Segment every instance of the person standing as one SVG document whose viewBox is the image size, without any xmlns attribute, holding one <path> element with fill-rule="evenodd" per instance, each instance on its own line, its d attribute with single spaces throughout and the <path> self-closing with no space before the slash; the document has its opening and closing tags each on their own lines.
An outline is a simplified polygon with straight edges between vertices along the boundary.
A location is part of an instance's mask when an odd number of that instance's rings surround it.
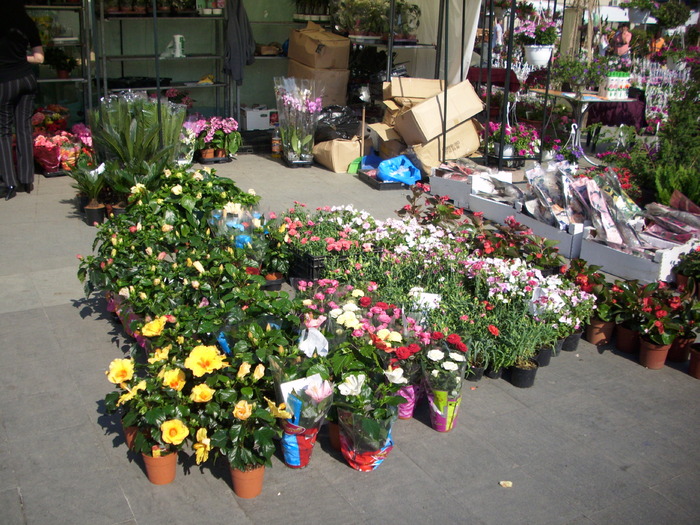
<svg viewBox="0 0 700 525">
<path fill-rule="evenodd" d="M 630 46 L 632 38 L 632 34 L 629 30 L 629 25 L 625 23 L 621 25 L 618 31 L 616 32 L 612 42 L 615 52 L 618 57 L 626 59 L 629 58 Z"/>
<path fill-rule="evenodd" d="M 665 44 L 665 40 L 662 35 L 661 31 L 657 30 L 653 38 L 650 42 L 649 47 L 649 55 L 647 55 L 647 58 L 652 58 L 656 54 L 661 52 Z"/>
<path fill-rule="evenodd" d="M 492 52 L 497 54 L 501 51 L 503 44 L 503 35 L 504 35 L 502 23 L 502 18 L 496 18 L 495 23 L 492 29 L 491 44 Z"/>
<path fill-rule="evenodd" d="M 13 198 L 17 191 L 31 192 L 33 188 L 34 171 L 32 130 L 31 121 L 34 100 L 37 89 L 37 80 L 32 68 L 32 64 L 41 64 L 44 60 L 44 54 L 37 27 L 27 13 L 22 0 L 3 0 L 0 4 L 0 174 L 6 185 L 5 201 Z M 13 127 L 16 134 L 16 166 L 12 149 Z"/>
</svg>

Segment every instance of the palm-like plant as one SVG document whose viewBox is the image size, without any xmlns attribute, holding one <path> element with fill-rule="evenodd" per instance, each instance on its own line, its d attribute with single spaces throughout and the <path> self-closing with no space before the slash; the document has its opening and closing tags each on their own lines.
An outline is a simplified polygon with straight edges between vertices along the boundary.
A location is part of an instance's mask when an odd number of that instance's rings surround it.
<svg viewBox="0 0 700 525">
<path fill-rule="evenodd" d="M 84 165 L 79 163 L 69 174 L 74 180 L 72 187 L 78 191 L 78 193 L 85 195 L 89 200 L 87 207 L 94 207 L 98 206 L 100 196 L 105 186 L 106 180 L 101 168 L 91 169 Z"/>
</svg>

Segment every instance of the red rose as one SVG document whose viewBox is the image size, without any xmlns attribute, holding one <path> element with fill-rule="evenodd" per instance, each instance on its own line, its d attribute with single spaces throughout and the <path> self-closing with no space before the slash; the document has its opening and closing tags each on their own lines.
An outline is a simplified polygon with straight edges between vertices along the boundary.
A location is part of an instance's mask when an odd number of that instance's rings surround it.
<svg viewBox="0 0 700 525">
<path fill-rule="evenodd" d="M 457 334 L 452 334 L 448 335 L 446 339 L 447 343 L 448 343 L 452 345 L 456 345 L 457 343 L 461 342 L 461 337 Z"/>
<path fill-rule="evenodd" d="M 440 332 L 436 331 L 434 332 L 432 332 L 431 337 L 432 340 L 437 340 L 435 341 L 441 340 L 444 338 L 444 334 Z"/>
<path fill-rule="evenodd" d="M 382 310 L 386 310 L 389 306 L 387 303 L 379 301 L 379 302 L 376 303 L 375 306 L 382 309 Z"/>
<path fill-rule="evenodd" d="M 465 353 L 468 351 L 467 345 L 462 342 L 460 342 L 455 345 L 455 346 L 458 351 Z"/>
<path fill-rule="evenodd" d="M 408 358 L 412 355 L 408 347 L 402 346 L 397 348 L 396 347 L 395 353 L 396 357 L 403 360 Z"/>
<path fill-rule="evenodd" d="M 499 336 L 500 334 L 500 332 L 498 328 L 494 325 L 490 324 L 488 327 L 488 331 L 493 335 L 495 336 Z"/>
<path fill-rule="evenodd" d="M 364 308 L 370 306 L 371 302 L 372 302 L 370 297 L 364 296 L 359 299 L 359 305 Z"/>
</svg>

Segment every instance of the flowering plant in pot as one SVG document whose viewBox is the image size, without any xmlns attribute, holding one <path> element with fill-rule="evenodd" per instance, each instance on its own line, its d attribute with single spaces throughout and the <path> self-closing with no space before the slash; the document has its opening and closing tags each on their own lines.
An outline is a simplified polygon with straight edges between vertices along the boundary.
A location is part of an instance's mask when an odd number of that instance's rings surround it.
<svg viewBox="0 0 700 525">
<path fill-rule="evenodd" d="M 461 401 L 461 389 L 467 363 L 467 347 L 458 334 L 452 333 L 446 336 L 443 332 L 435 331 L 431 333 L 431 342 L 423 357 L 423 368 L 424 380 L 427 387 L 431 418 L 431 423 L 434 429 L 440 432 L 446 432 L 452 429 L 456 421 Z"/>
<path fill-rule="evenodd" d="M 678 263 L 673 267 L 679 283 L 686 285 L 684 280 L 678 278 L 679 275 L 693 280 L 697 283 L 700 283 L 700 245 L 695 247 L 687 253 L 679 255 Z"/>
<path fill-rule="evenodd" d="M 319 115 L 323 106 L 322 98 L 316 94 L 316 83 L 312 80 L 281 77 L 274 78 L 277 107 L 279 111 L 280 131 L 285 159 L 290 162 L 311 162 L 313 158 L 312 151 L 314 143 L 313 139 Z"/>
<path fill-rule="evenodd" d="M 356 470 L 367 471 L 376 469 L 386 458 L 393 447 L 393 442 L 391 434 L 393 425 L 397 417 L 397 406 L 404 402 L 404 398 L 396 395 L 399 385 L 388 381 L 384 374 L 377 374 L 376 370 L 354 371 L 343 374 L 337 384 L 338 393 L 336 403 L 340 428 L 340 439 L 341 451 L 347 462 Z"/>
<path fill-rule="evenodd" d="M 610 69 L 609 60 L 604 57 L 596 57 L 590 60 L 583 56 L 567 54 L 556 56 L 552 63 L 551 74 L 552 81 L 561 84 L 568 84 L 570 89 L 579 92 L 583 89 L 599 85 Z"/>
<path fill-rule="evenodd" d="M 201 151 L 209 149 L 219 150 L 219 156 L 227 156 L 236 154 L 242 143 L 242 138 L 238 128 L 238 122 L 232 118 L 211 117 L 210 119 L 201 119 L 187 124 L 186 128 L 192 131 L 196 136 L 195 148 Z"/>
<path fill-rule="evenodd" d="M 530 45 L 553 45 L 556 41 L 558 34 L 556 22 L 540 19 L 538 20 L 526 20 L 514 30 L 514 38 L 517 43 L 525 46 Z"/>
<path fill-rule="evenodd" d="M 640 305 L 641 320 L 640 325 L 640 335 L 642 339 L 657 345 L 670 345 L 677 336 L 683 331 L 678 314 L 682 307 L 682 301 L 665 283 L 658 281 L 646 285 L 640 288 L 638 298 Z"/>
<path fill-rule="evenodd" d="M 488 152 L 495 152 L 497 146 L 500 148 L 501 139 L 504 141 L 504 156 L 525 156 L 534 155 L 539 149 L 539 134 L 535 128 L 522 124 L 518 124 L 514 126 L 506 125 L 502 132 L 500 123 L 489 122 L 489 135 L 486 146 Z"/>
<path fill-rule="evenodd" d="M 63 131 L 67 130 L 67 123 L 70 112 L 66 107 L 56 104 L 51 104 L 46 106 L 37 108 L 31 118 L 31 120 L 34 132 L 47 133 L 51 134 L 59 131 Z"/>
</svg>

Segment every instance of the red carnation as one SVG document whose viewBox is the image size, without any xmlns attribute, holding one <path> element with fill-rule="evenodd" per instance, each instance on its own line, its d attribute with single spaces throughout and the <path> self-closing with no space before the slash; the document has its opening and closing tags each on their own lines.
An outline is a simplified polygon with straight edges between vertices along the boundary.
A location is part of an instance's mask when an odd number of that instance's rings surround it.
<svg viewBox="0 0 700 525">
<path fill-rule="evenodd" d="M 387 303 L 379 301 L 379 302 L 376 303 L 375 306 L 382 309 L 382 310 L 386 310 L 389 306 Z"/>
<path fill-rule="evenodd" d="M 413 355 L 419 352 L 421 349 L 420 345 L 419 345 L 415 343 L 412 343 L 408 345 L 408 349 L 411 354 L 412 355 Z"/>
<path fill-rule="evenodd" d="M 457 343 L 461 342 L 461 337 L 457 334 L 452 334 L 448 335 L 446 339 L 447 343 L 448 343 L 452 345 L 456 345 Z"/>
<path fill-rule="evenodd" d="M 455 346 L 458 351 L 465 353 L 468 351 L 467 345 L 462 342 L 460 342 L 455 345 Z"/>
<path fill-rule="evenodd" d="M 442 332 L 436 331 L 434 332 L 432 332 L 431 337 L 432 340 L 437 340 L 435 341 L 441 340 L 444 338 L 444 334 Z"/>
<path fill-rule="evenodd" d="M 499 336 L 500 335 L 500 331 L 499 330 L 495 325 L 491 324 L 488 327 L 489 332 L 493 335 L 495 336 Z"/>
<path fill-rule="evenodd" d="M 368 307 L 371 303 L 372 302 L 370 297 L 364 296 L 359 299 L 359 305 L 364 308 Z"/>
<path fill-rule="evenodd" d="M 406 359 L 410 357 L 412 355 L 408 347 L 402 346 L 397 348 L 396 347 L 395 354 L 398 359 Z"/>
</svg>

